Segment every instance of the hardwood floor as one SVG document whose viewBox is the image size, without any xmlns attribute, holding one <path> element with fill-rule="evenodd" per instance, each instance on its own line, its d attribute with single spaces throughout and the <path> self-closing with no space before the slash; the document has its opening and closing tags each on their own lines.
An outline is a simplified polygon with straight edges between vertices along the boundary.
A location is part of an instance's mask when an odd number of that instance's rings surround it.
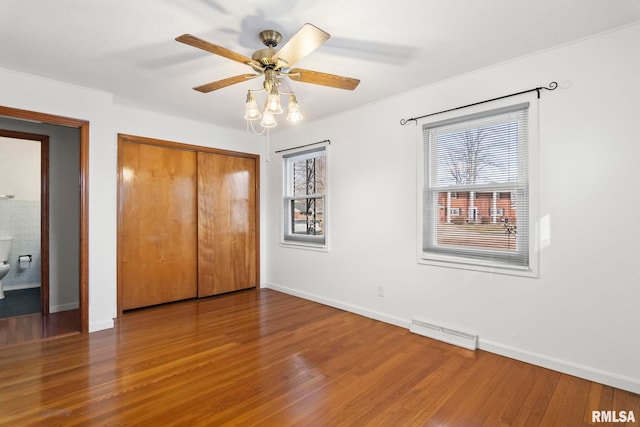
<svg viewBox="0 0 640 427">
<path fill-rule="evenodd" d="M 71 334 L 79 334 L 81 329 L 79 309 L 60 312 L 43 315 L 39 313 L 0 319 L 0 350 L 5 347 L 20 344 L 27 342 L 58 337 Z"/>
<path fill-rule="evenodd" d="M 637 419 L 640 415 L 640 396 L 482 351 L 471 352 L 407 332 L 407 330 L 270 290 L 251 290 L 207 299 L 188 301 L 129 312 L 119 319 L 115 329 L 19 345 L 0 350 L 0 425 L 185 425 L 194 426 L 243 425 L 278 426 L 300 425 L 319 426 L 406 426 L 591 425 L 591 410 L 633 411 Z"/>
</svg>

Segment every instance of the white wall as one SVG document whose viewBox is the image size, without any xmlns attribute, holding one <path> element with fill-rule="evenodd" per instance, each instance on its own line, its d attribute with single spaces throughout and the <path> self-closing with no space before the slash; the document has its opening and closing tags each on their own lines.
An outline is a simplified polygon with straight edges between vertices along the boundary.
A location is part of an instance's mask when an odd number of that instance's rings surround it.
<svg viewBox="0 0 640 427">
<path fill-rule="evenodd" d="M 40 200 L 40 141 L 18 140 L 12 138 L 0 137 L 0 152 L 3 154 L 0 157 L 0 195 L 14 195 L 16 200 Z"/>
<path fill-rule="evenodd" d="M 79 299 L 80 209 L 80 200 L 78 188 L 78 179 L 80 171 L 80 129 L 42 124 L 24 123 L 26 125 L 38 126 L 42 131 L 50 136 L 49 145 L 49 278 L 50 282 L 49 297 L 50 313 L 79 308 Z"/>
<path fill-rule="evenodd" d="M 282 166 L 274 154 L 268 170 L 267 220 L 267 281 L 271 287 L 407 327 L 410 318 L 419 317 L 478 333 L 480 348 L 640 393 L 640 338 L 640 277 L 636 243 L 640 236 L 640 200 L 635 196 L 640 145 L 637 132 L 640 64 L 640 24 L 441 82 L 274 136 L 271 143 L 274 150 L 327 139 L 331 139 L 329 253 L 287 248 L 279 245 Z M 548 84 L 555 79 L 561 86 L 554 92 L 543 92 L 540 102 L 539 215 L 551 224 L 539 253 L 540 278 L 529 278 L 417 264 L 416 157 L 420 126 L 400 126 L 400 119 L 422 115 Z M 385 297 L 377 296 L 377 286 L 385 287 Z"/>
<path fill-rule="evenodd" d="M 264 153 L 264 139 L 247 135 L 244 130 L 231 130 L 212 125 L 135 109 L 116 104 L 110 94 L 14 72 L 0 69 L 0 105 L 90 121 L 89 179 L 89 330 L 94 331 L 111 327 L 117 311 L 116 295 L 117 143 L 117 133 L 125 133 L 186 143 L 260 154 Z"/>
</svg>

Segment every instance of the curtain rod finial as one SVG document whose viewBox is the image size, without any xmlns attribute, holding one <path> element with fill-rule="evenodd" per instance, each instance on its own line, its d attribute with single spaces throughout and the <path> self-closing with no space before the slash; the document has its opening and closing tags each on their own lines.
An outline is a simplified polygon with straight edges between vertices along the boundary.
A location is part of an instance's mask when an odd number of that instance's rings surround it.
<svg viewBox="0 0 640 427">
<path fill-rule="evenodd" d="M 417 122 L 416 118 L 410 118 L 408 119 L 402 119 L 400 120 L 400 124 L 404 126 L 405 125 L 409 123 L 407 122 L 414 121 L 417 126 Z"/>
</svg>

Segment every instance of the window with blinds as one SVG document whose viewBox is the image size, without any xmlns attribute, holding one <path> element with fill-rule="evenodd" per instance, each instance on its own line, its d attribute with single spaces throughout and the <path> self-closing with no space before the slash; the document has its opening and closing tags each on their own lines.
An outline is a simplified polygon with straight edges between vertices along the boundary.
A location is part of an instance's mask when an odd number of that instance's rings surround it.
<svg viewBox="0 0 640 427">
<path fill-rule="evenodd" d="M 321 146 L 313 149 L 295 152 L 283 156 L 284 170 L 284 204 L 283 239 L 284 243 L 301 244 L 322 247 L 326 247 L 326 223 L 327 205 L 326 201 L 327 185 L 327 163 L 326 146 Z"/>
<path fill-rule="evenodd" d="M 422 258 L 449 262 L 521 269 L 528 269 L 530 260 L 529 121 L 529 102 L 423 124 L 422 227 Z"/>
</svg>

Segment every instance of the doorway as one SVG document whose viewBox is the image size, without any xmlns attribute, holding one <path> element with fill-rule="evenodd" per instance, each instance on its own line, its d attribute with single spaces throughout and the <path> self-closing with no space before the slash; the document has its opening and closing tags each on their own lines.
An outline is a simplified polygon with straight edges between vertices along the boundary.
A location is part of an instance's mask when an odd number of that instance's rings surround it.
<svg viewBox="0 0 640 427">
<path fill-rule="evenodd" d="M 77 259 L 74 273 L 76 277 L 78 301 L 76 310 L 62 311 L 61 313 L 74 313 L 73 315 L 57 316 L 59 313 L 41 314 L 40 322 L 46 330 L 41 333 L 39 337 L 35 333 L 33 339 L 47 338 L 60 333 L 67 333 L 71 330 L 84 333 L 88 332 L 88 184 L 89 146 L 89 122 L 82 120 L 36 112 L 0 106 L 0 119 L 4 121 L 10 121 L 18 128 L 24 128 L 27 124 L 49 126 L 54 129 L 73 130 L 75 134 L 73 141 L 78 147 L 78 153 L 76 157 L 77 169 L 77 180 L 74 186 L 74 191 L 78 199 L 77 214 L 77 233 L 74 242 L 77 246 L 76 255 L 71 256 Z M 48 233 L 55 233 L 59 231 L 57 223 L 51 225 L 50 231 L 48 221 L 43 223 L 43 237 Z M 53 252 L 49 253 L 49 245 L 42 245 L 43 258 L 49 259 Z M 46 311 L 53 301 L 43 301 L 42 306 Z M 60 319 L 64 319 L 65 327 L 60 328 Z M 49 191 L 51 183 L 48 184 L 42 191 Z M 70 244 L 61 240 L 61 245 Z M 43 297 L 49 297 L 48 293 L 43 293 Z M 47 268 L 52 269 L 47 260 Z M 72 323 L 73 327 L 67 327 Z"/>
<path fill-rule="evenodd" d="M 0 235 L 10 239 L 10 250 L 8 260 L 9 270 L 3 280 L 1 293 L 4 297 L 0 302 L 0 318 L 5 318 L 38 313 L 49 314 L 49 196 L 49 137 L 46 135 L 13 131 L 0 128 L 0 150 L 2 154 L 0 165 L 0 194 L 0 225 Z"/>
</svg>

